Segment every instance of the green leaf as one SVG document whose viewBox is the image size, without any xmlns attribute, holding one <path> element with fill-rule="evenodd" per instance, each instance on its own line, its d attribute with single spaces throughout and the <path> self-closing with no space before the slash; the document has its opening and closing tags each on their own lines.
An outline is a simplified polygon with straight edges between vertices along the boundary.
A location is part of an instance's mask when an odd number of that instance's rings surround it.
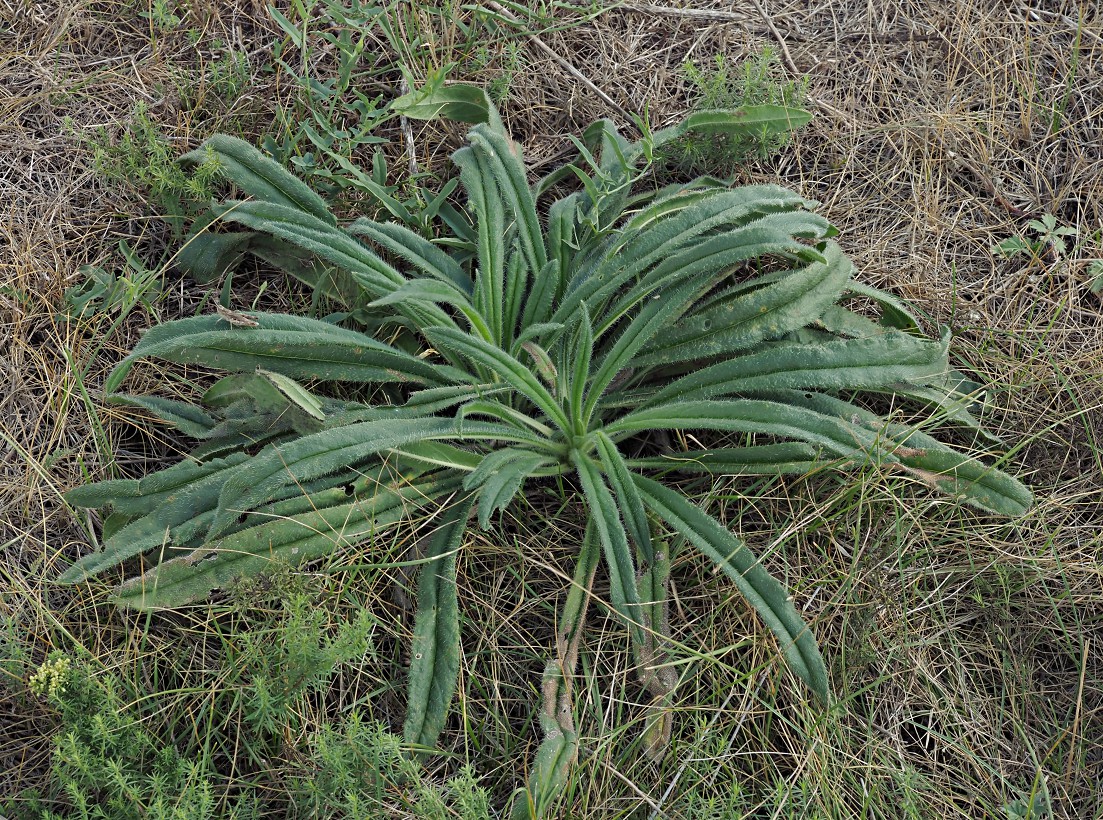
<svg viewBox="0 0 1103 820">
<path fill-rule="evenodd" d="M 197 232 L 194 227 L 186 242 L 174 256 L 174 262 L 176 266 L 187 273 L 199 284 L 206 284 L 216 280 L 228 270 L 236 266 L 248 249 L 255 235 L 251 232 L 213 233 L 205 231 Z"/>
<path fill-rule="evenodd" d="M 404 226 L 393 223 L 381 223 L 361 217 L 347 227 L 349 233 L 355 236 L 363 235 L 389 252 L 413 265 L 421 271 L 436 279 L 454 286 L 466 297 L 470 298 L 473 287 L 471 279 L 449 255 L 432 243 Z"/>
<path fill-rule="evenodd" d="M 571 460 L 577 470 L 590 513 L 590 519 L 604 551 L 610 576 L 610 598 L 614 608 L 626 622 L 635 640 L 642 640 L 640 600 L 634 564 L 628 545 L 626 532 L 614 499 L 597 468 L 589 458 L 574 449 L 571 454 Z"/>
<path fill-rule="evenodd" d="M 469 422 L 461 425 L 452 418 L 396 418 L 364 422 L 337 429 L 328 429 L 277 445 L 270 445 L 252 458 L 241 472 L 223 485 L 216 517 L 211 529 L 212 536 L 221 535 L 243 513 L 266 501 L 284 488 L 355 467 L 381 452 L 428 440 L 502 440 L 542 445 L 541 440 L 512 427 L 484 422 Z"/>
<path fill-rule="evenodd" d="M 303 211 L 277 204 L 265 202 L 229 202 L 216 209 L 224 220 L 240 223 L 254 230 L 271 234 L 282 240 L 312 253 L 349 272 L 371 298 L 380 298 L 402 286 L 407 281 L 395 268 L 346 232 Z M 399 305 L 399 313 L 419 327 L 437 324 L 450 325 L 454 324 L 449 316 L 439 308 L 420 305 Z"/>
<path fill-rule="evenodd" d="M 654 404 L 774 390 L 800 389 L 845 390 L 887 386 L 899 382 L 918 382 L 944 373 L 949 369 L 945 344 L 920 340 L 907 334 L 891 331 L 875 337 L 838 340 L 822 344 L 784 343 L 709 366 L 677 380 L 654 395 L 647 403 Z"/>
<path fill-rule="evenodd" d="M 796 407 L 805 408 L 821 414 L 848 419 L 855 429 L 861 428 L 877 435 L 882 440 L 881 447 L 892 452 L 890 462 L 900 462 L 898 467 L 931 488 L 948 494 L 975 507 L 1003 516 L 1017 517 L 1026 513 L 1034 503 L 1032 493 L 1020 482 L 999 470 L 958 452 L 928 435 L 905 425 L 889 424 L 874 414 L 850 402 L 820 394 L 797 393 L 788 396 L 787 401 Z"/>
<path fill-rule="evenodd" d="M 504 351 L 482 340 L 450 328 L 433 328 L 426 331 L 427 338 L 437 347 L 451 350 L 465 357 L 501 378 L 529 400 L 557 426 L 566 432 L 572 429 L 563 411 L 552 396 L 527 367 Z"/>
<path fill-rule="evenodd" d="M 216 420 L 200 408 L 190 403 L 150 396 L 136 396 L 124 394 L 113 394 L 108 397 L 108 403 L 139 407 L 148 411 L 158 418 L 172 425 L 185 434 L 198 439 L 207 437 L 216 425 Z"/>
<path fill-rule="evenodd" d="M 705 473 L 711 475 L 760 475 L 807 474 L 832 462 L 821 460 L 821 450 L 804 442 L 783 442 L 785 443 L 674 452 L 661 457 L 627 459 L 626 466 L 633 469 L 653 469 L 692 473 Z"/>
<path fill-rule="evenodd" d="M 247 195 L 262 201 L 284 206 L 306 213 L 329 225 L 336 225 L 336 219 L 329 211 L 323 199 L 308 186 L 288 172 L 280 165 L 241 139 L 223 134 L 215 134 L 198 149 L 182 156 L 179 161 L 184 165 L 199 166 L 213 158 L 217 163 L 222 174 L 236 185 Z"/>
<path fill-rule="evenodd" d="M 479 496 L 478 516 L 480 527 L 487 529 L 489 525 L 489 519 L 496 511 L 505 509 L 520 490 L 525 480 L 536 470 L 551 463 L 549 457 L 531 453 L 522 453 L 517 457 L 504 464 L 483 483 Z"/>
<path fill-rule="evenodd" d="M 249 459 L 242 453 L 199 466 L 183 463 L 152 477 L 152 482 L 106 482 L 70 492 L 66 500 L 77 506 L 110 504 L 117 511 L 133 515 L 144 512 L 105 541 L 101 551 L 87 555 L 69 567 L 59 578 L 60 583 L 78 583 L 129 558 L 156 548 L 170 545 L 170 530 L 215 509 L 222 486 Z"/>
<path fill-rule="evenodd" d="M 473 330 L 479 333 L 482 338 L 489 342 L 493 341 L 492 333 L 485 320 L 478 312 L 464 293 L 450 283 L 426 279 L 419 279 L 410 282 L 394 291 L 370 303 L 369 306 L 374 308 L 416 300 L 432 303 L 443 303 L 452 305 L 460 310 L 469 321 Z"/>
<path fill-rule="evenodd" d="M 607 480 L 623 516 L 628 534 L 635 544 L 642 561 L 649 565 L 654 564 L 654 552 L 651 542 L 649 525 L 643 503 L 632 480 L 627 464 L 610 438 L 603 431 L 595 431 L 594 436 L 597 452 Z"/>
<path fill-rule="evenodd" d="M 836 299 L 850 280 L 852 266 L 835 243 L 829 242 L 822 248 L 826 262 L 809 264 L 771 284 L 704 311 L 688 315 L 646 347 L 631 363 L 636 368 L 709 358 L 745 349 L 763 340 L 779 338 L 816 320 Z"/>
<path fill-rule="evenodd" d="M 444 726 L 457 683 L 460 659 L 459 615 L 456 588 L 456 553 L 460 547 L 471 508 L 471 499 L 465 499 L 451 505 L 425 547 L 426 564 L 422 566 L 418 594 L 418 607 L 411 649 L 411 664 L 409 676 L 407 716 L 404 731 L 405 742 L 423 747 L 433 747 Z"/>
<path fill-rule="evenodd" d="M 258 368 L 257 372 L 269 381 L 290 401 L 303 410 L 309 415 L 319 420 L 325 420 L 326 416 L 322 408 L 322 403 L 312 394 L 292 379 L 278 373 Z"/>
<path fill-rule="evenodd" d="M 829 701 L 830 695 L 827 673 L 811 630 L 796 611 L 784 587 L 759 564 L 747 547 L 717 522 L 678 493 L 647 477 L 632 475 L 645 504 L 675 531 L 683 536 L 730 577 L 765 624 L 777 637 L 781 651 L 793 672 L 825 703 Z"/>
<path fill-rule="evenodd" d="M 506 228 L 504 210 L 498 190 L 484 156 L 468 145 L 453 154 L 453 161 L 459 169 L 461 182 L 469 198 L 469 208 L 476 220 L 478 259 L 478 267 L 474 282 L 473 303 L 491 329 L 493 340 L 504 347 L 506 331 L 504 317 L 506 251 L 505 240 Z"/>
<path fill-rule="evenodd" d="M 394 112 L 412 119 L 427 121 L 442 118 L 473 124 L 487 123 L 497 118 L 496 109 L 483 89 L 467 84 L 458 83 L 449 85 L 438 84 L 414 91 L 395 99 L 390 106 Z"/>
<path fill-rule="evenodd" d="M 230 327 L 216 315 L 200 316 L 162 324 L 150 330 L 133 350 L 112 372 L 105 385 L 105 392 L 113 392 L 120 386 L 134 363 L 141 358 L 154 357 L 185 364 L 196 364 L 233 371 L 247 372 L 262 368 L 291 377 L 360 382 L 411 382 L 433 385 L 444 384 L 451 380 L 439 368 L 428 362 L 354 331 L 345 330 L 322 321 L 278 314 L 254 314 L 258 327 Z"/>
<path fill-rule="evenodd" d="M 241 529 L 166 561 L 127 581 L 116 590 L 115 600 L 123 606 L 140 609 L 157 609 L 183 606 L 203 599 L 214 589 L 226 586 L 236 578 L 252 576 L 270 569 L 275 562 L 297 564 L 373 538 L 388 527 L 417 513 L 419 507 L 459 490 L 459 477 L 445 474 L 409 482 L 386 480 L 386 474 L 377 468 L 355 483 L 352 496 L 340 489 L 341 502 L 326 505 L 318 498 L 305 498 L 307 510 L 295 513 L 275 507 L 270 517 L 257 516 L 263 523 Z"/>
<path fill-rule="evenodd" d="M 874 458 L 883 461 L 897 461 L 891 452 L 892 443 L 884 441 L 876 432 L 837 416 L 787 402 L 756 399 L 733 399 L 729 400 L 701 400 L 656 406 L 630 413 L 605 426 L 605 432 L 618 441 L 622 434 L 658 429 L 687 430 L 713 430 L 727 432 L 758 433 L 802 441 L 822 447 L 829 453 L 865 463 Z"/>
</svg>

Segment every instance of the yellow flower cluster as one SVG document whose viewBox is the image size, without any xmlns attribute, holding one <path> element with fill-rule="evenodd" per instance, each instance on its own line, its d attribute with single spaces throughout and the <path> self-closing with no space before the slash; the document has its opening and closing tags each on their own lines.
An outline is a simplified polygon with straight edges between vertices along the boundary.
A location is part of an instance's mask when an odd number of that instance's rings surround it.
<svg viewBox="0 0 1103 820">
<path fill-rule="evenodd" d="M 51 700 L 56 700 L 64 693 L 70 670 L 71 660 L 67 655 L 57 655 L 47 659 L 29 679 L 28 686 L 35 695 Z"/>
</svg>

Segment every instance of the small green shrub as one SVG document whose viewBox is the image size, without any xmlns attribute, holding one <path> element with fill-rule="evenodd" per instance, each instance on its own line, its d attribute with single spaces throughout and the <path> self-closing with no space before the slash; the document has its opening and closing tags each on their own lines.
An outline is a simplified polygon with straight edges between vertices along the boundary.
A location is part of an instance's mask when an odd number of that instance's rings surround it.
<svg viewBox="0 0 1103 820">
<path fill-rule="evenodd" d="M 281 612 L 262 628 L 243 633 L 240 637 L 240 650 L 235 654 L 234 667 L 249 670 L 247 684 L 239 689 L 241 710 L 251 727 L 260 735 L 276 736 L 290 726 L 293 733 L 298 731 L 299 700 L 310 693 L 324 690 L 338 665 L 363 657 L 373 651 L 371 640 L 374 623 L 369 612 L 363 611 L 357 619 L 339 626 L 333 635 L 329 637 L 325 612 L 316 607 L 312 598 L 299 594 L 285 601 Z"/>
<path fill-rule="evenodd" d="M 101 551 L 82 557 L 61 578 L 74 584 L 123 562 L 131 575 L 114 597 L 124 607 L 172 607 L 196 601 L 235 578 L 263 571 L 273 560 L 306 561 L 439 509 L 425 538 L 408 691 L 406 742 L 432 748 L 445 725 L 461 664 L 455 558 L 473 513 L 484 529 L 519 493 L 557 484 L 572 495 L 588 517 L 574 576 L 557 622 L 556 655 L 546 668 L 539 722 L 545 733 L 528 786 L 515 796 L 514 817 L 543 817 L 563 788 L 578 750 L 570 692 L 592 584 L 600 562 L 607 568 L 610 605 L 627 626 L 643 684 L 656 698 L 645 747 L 659 756 L 670 731 L 667 596 L 670 537 L 683 538 L 730 577 L 775 636 L 789 667 L 823 703 L 830 700 L 827 674 L 812 634 L 784 589 L 729 530 L 685 498 L 665 476 L 804 474 L 827 463 L 840 469 L 877 466 L 997 515 L 1021 515 L 1032 496 L 1018 481 L 898 420 L 881 418 L 860 402 L 859 394 L 892 395 L 895 403 L 934 408 L 961 428 L 979 429 L 947 359 L 948 333 L 927 340 L 905 304 L 857 281 L 829 223 L 793 192 L 767 185 L 733 189 L 708 179 L 634 194 L 660 148 L 697 130 L 743 137 L 787 130 L 808 114 L 774 105 L 700 113 L 631 144 L 607 121 L 594 125 L 578 143 L 581 159 L 530 186 L 520 155 L 493 108 L 461 88 L 404 102 L 406 114 L 483 113 L 455 158 L 467 203 L 468 232 L 435 244 L 404 226 L 362 218 L 342 227 L 311 188 L 241 141 L 219 135 L 182 160 L 193 166 L 214 154 L 238 189 L 251 199 L 216 205 L 214 216 L 247 232 L 209 235 L 194 244 L 214 268 L 246 250 L 332 292 L 373 335 L 318 320 L 258 312 L 246 326 L 227 325 L 218 314 L 180 320 L 151 329 L 107 381 L 104 392 L 115 393 L 136 361 L 149 357 L 231 371 L 194 403 L 151 396 L 115 396 L 114 400 L 145 408 L 201 442 L 187 460 L 142 479 L 108 481 L 72 490 L 67 497 L 74 506 L 113 508 Z M 566 176 L 581 180 L 582 189 L 545 204 L 539 200 Z M 310 391 L 312 381 L 345 383 L 341 400 Z M 663 446 L 663 431 L 691 432 L 673 452 Z M 879 307 L 879 322 L 851 308 L 854 299 Z"/>
<path fill-rule="evenodd" d="M 308 773 L 291 778 L 290 793 L 297 816 L 321 820 L 375 820 L 380 818 L 413 816 L 425 820 L 490 820 L 489 796 L 477 783 L 470 767 L 464 767 L 443 786 L 427 783 L 420 765 L 409 756 L 402 739 L 389 733 L 382 724 L 364 721 L 354 713 L 340 729 L 325 724 L 310 742 Z"/>
<path fill-rule="evenodd" d="M 717 54 L 711 66 L 700 66 L 693 62 L 686 62 L 683 70 L 695 93 L 693 110 L 732 109 L 752 105 L 802 106 L 806 101 L 809 82 L 807 77 L 796 80 L 778 78 L 781 69 L 775 52 L 768 46 L 733 67 L 726 55 Z M 710 174 L 726 178 L 751 157 L 764 158 L 778 151 L 789 142 L 791 131 L 771 129 L 740 134 L 690 134 L 672 143 L 663 150 L 662 159 L 684 174 Z"/>
<path fill-rule="evenodd" d="M 94 170 L 107 181 L 127 185 L 139 193 L 150 197 L 178 238 L 183 236 L 185 227 L 205 208 L 214 194 L 214 186 L 220 170 L 213 156 L 197 164 L 189 174 L 177 162 L 178 153 L 151 118 L 145 105 L 139 104 L 122 134 L 114 140 L 103 128 L 89 138 Z"/>
<path fill-rule="evenodd" d="M 55 651 L 28 680 L 29 690 L 58 712 L 59 726 L 53 737 L 52 784 L 46 794 L 25 794 L 3 808 L 12 818 L 43 820 L 202 820 L 217 817 L 238 817 L 249 808 L 245 801 L 217 816 L 212 781 L 213 769 L 207 758 L 190 759 L 180 754 L 171 742 L 162 743 L 143 727 L 135 707 L 123 697 L 117 676 L 88 662 Z"/>
</svg>

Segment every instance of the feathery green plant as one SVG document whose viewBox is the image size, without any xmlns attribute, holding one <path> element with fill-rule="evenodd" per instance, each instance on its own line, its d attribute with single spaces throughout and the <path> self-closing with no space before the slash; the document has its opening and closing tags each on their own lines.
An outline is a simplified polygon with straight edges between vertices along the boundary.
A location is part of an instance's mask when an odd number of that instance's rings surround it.
<svg viewBox="0 0 1103 820">
<path fill-rule="evenodd" d="M 67 499 L 77 507 L 110 507 L 101 550 L 78 560 L 61 578 L 75 584 L 120 563 L 141 568 L 114 595 L 123 606 L 149 608 L 185 605 L 276 560 L 307 561 L 439 507 L 437 526 L 425 542 L 410 673 L 406 742 L 432 748 L 445 723 L 460 669 L 456 558 L 472 513 L 484 528 L 522 490 L 559 476 L 588 511 L 588 524 L 544 683 L 540 721 L 545 733 L 528 786 L 515 796 L 514 817 L 542 817 L 562 789 L 578 750 L 570 693 L 591 587 L 600 562 L 609 576 L 610 605 L 627 625 L 644 684 L 657 698 L 647 744 L 657 754 L 670 730 L 662 705 L 674 682 L 661 670 L 667 657 L 667 537 L 683 537 L 729 576 L 773 633 L 790 668 L 823 702 L 829 700 L 829 681 L 814 637 L 782 587 L 729 530 L 660 479 L 667 474 L 803 474 L 827 460 L 839 466 L 877 463 L 995 514 L 1018 515 L 1032 500 L 1019 482 L 909 426 L 879 417 L 853 398 L 862 391 L 936 407 L 957 425 L 978 429 L 947 360 L 948 335 L 926 340 L 906 305 L 853 279 L 853 267 L 831 238 L 837 231 L 800 196 L 776 186 L 729 187 L 709 178 L 636 194 L 658 148 L 692 130 L 739 135 L 791 128 L 809 115 L 776 105 L 700 113 L 629 143 L 610 122 L 597 122 L 578 142 L 580 159 L 531 185 L 520 155 L 492 108 L 468 110 L 464 90 L 449 86 L 439 106 L 423 99 L 408 115 L 456 114 L 482 120 L 454 156 L 471 223 L 466 234 L 435 243 L 403 226 L 363 218 L 341 227 L 314 191 L 240 140 L 218 135 L 182 160 L 191 166 L 212 156 L 247 199 L 215 206 L 215 218 L 247 232 L 208 235 L 195 252 L 212 264 L 249 250 L 343 300 L 374 336 L 319 320 L 259 313 L 237 323 L 212 314 L 171 322 L 150 330 L 105 384 L 108 394 L 119 389 L 135 361 L 150 357 L 232 371 L 194 404 L 152 396 L 115 396 L 153 413 L 201 442 L 187 460 L 139 480 L 112 480 L 72 490 Z M 370 385 L 355 400 L 314 395 L 306 381 Z M 702 444 L 664 453 L 652 434 L 691 430 Z M 881 307 L 880 323 L 845 306 L 855 296 Z M 557 181 L 579 179 L 582 189 L 543 204 Z"/>
</svg>

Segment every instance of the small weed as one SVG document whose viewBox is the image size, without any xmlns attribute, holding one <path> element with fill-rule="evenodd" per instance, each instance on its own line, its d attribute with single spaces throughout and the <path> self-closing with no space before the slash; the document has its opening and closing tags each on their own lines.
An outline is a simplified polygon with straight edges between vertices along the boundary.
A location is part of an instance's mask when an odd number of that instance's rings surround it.
<svg viewBox="0 0 1103 820">
<path fill-rule="evenodd" d="M 158 33 L 170 33 L 176 30 L 182 23 L 182 18 L 177 14 L 178 8 L 174 0 L 152 0 L 147 7 L 147 10 L 138 12 L 140 17 L 149 21 L 151 28 Z"/>
<path fill-rule="evenodd" d="M 1011 236 L 992 246 L 991 253 L 1004 259 L 1025 258 L 1027 267 L 1045 270 L 1047 266 L 1082 265 L 1086 273 L 1089 292 L 1098 295 L 1103 294 L 1103 258 L 1086 259 L 1082 257 L 1093 248 L 1098 251 L 1101 239 L 1098 231 L 1089 236 L 1081 236 L 1079 228 L 1059 224 L 1055 216 L 1047 213 L 1040 218 L 1028 221 L 1026 234 Z"/>
<path fill-rule="evenodd" d="M 245 718 L 258 734 L 275 736 L 286 726 L 295 724 L 300 710 L 295 708 L 306 694 L 324 690 L 338 665 L 374 652 L 371 637 L 375 622 L 366 610 L 356 620 L 341 626 L 332 637 L 328 636 L 327 613 L 315 606 L 311 597 L 296 595 L 287 601 L 285 609 L 268 628 L 247 633 L 242 636 L 241 649 L 233 666 L 251 671 L 249 683 L 239 691 Z"/>
<path fill-rule="evenodd" d="M 991 252 L 1006 259 L 1022 255 L 1030 256 L 1032 262 L 1040 261 L 1047 252 L 1051 252 L 1057 259 L 1064 259 L 1069 252 L 1068 239 L 1078 236 L 1078 230 L 1074 227 L 1058 225 L 1056 216 L 1047 213 L 1038 220 L 1029 220 L 1027 227 L 1034 237 L 1014 236 L 1010 237 L 993 246 Z"/>
<path fill-rule="evenodd" d="M 682 68 L 696 96 L 692 106 L 694 111 L 737 108 L 749 105 L 774 105 L 792 107 L 802 105 L 807 97 L 809 82 L 807 77 L 796 80 L 779 79 L 779 61 L 773 49 L 766 47 L 734 67 L 725 55 L 717 54 L 711 67 L 688 62 Z M 774 132 L 757 136 L 718 136 L 706 134 L 690 135 L 668 147 L 663 154 L 665 161 L 683 173 L 704 174 L 730 177 L 738 165 L 753 157 L 765 158 L 788 143 L 792 132 Z"/>
<path fill-rule="evenodd" d="M 1088 268 L 1088 272 L 1090 279 L 1090 291 L 1095 294 L 1103 294 L 1103 259 L 1096 259 L 1091 262 Z"/>
<path fill-rule="evenodd" d="M 416 817 L 426 820 L 490 820 L 489 797 L 478 785 L 470 767 L 464 767 L 443 787 L 426 782 L 420 765 L 409 756 L 401 738 L 389 733 L 382 724 L 364 721 L 354 713 L 339 730 L 327 723 L 313 736 L 308 774 L 292 778 L 291 787 L 293 804 L 302 816 L 317 818 L 375 818 L 399 816 L 395 808 L 414 811 Z"/>
<path fill-rule="evenodd" d="M 175 83 L 182 109 L 214 117 L 212 113 L 233 103 L 247 87 L 252 75 L 252 68 L 247 54 L 225 46 L 221 40 L 215 40 L 210 43 L 210 49 L 219 56 L 206 60 L 200 70 L 187 70 L 180 73 Z M 192 31 L 187 35 L 192 38 Z"/>
<path fill-rule="evenodd" d="M 124 261 L 124 271 L 118 275 L 100 266 L 87 265 L 80 268 L 79 273 L 84 277 L 83 281 L 65 290 L 66 313 L 69 319 L 89 318 L 101 314 L 127 313 L 139 303 L 152 311 L 152 303 L 161 293 L 160 279 L 163 268 L 158 264 L 151 269 L 146 267 L 124 239 L 118 245 Z"/>
<path fill-rule="evenodd" d="M 162 743 L 144 727 L 129 695 L 124 696 L 118 677 L 93 663 L 55 650 L 28 680 L 28 690 L 58 712 L 59 726 L 53 737 L 52 778 L 46 793 L 26 793 L 2 808 L 6 816 L 14 819 L 111 818 L 115 820 L 205 819 L 215 817 L 216 803 L 211 781 L 213 769 L 207 757 L 189 758 L 179 753 L 173 743 Z M 220 816 L 234 818 L 245 803 Z M 54 806 L 49 811 L 42 806 L 47 801 Z"/>
<path fill-rule="evenodd" d="M 108 181 L 128 185 L 137 192 L 150 198 L 178 238 L 184 236 L 184 225 L 205 207 L 213 196 L 215 182 L 221 170 L 214 160 L 201 164 L 195 173 L 186 173 L 177 162 L 178 153 L 151 118 L 146 107 L 140 103 L 135 109 L 127 128 L 118 139 L 112 139 L 104 129 L 97 130 L 87 141 L 92 151 L 93 166 L 97 173 Z"/>
</svg>

